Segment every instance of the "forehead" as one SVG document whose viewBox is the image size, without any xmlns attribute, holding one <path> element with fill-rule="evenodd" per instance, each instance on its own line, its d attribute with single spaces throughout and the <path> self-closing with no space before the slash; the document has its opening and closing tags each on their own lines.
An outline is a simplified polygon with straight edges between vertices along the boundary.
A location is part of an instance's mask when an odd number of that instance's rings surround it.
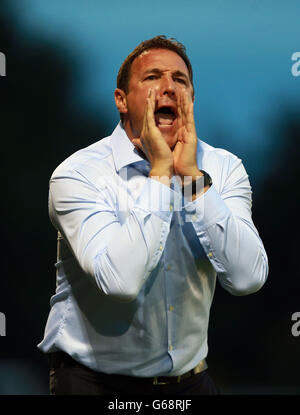
<svg viewBox="0 0 300 415">
<path fill-rule="evenodd" d="M 157 68 L 163 71 L 180 71 L 185 73 L 189 77 L 188 69 L 183 59 L 175 52 L 170 50 L 164 49 L 150 49 L 152 50 L 145 51 L 134 60 L 131 67 L 131 76 L 135 76 L 139 77 L 146 71 L 152 68 Z"/>
</svg>

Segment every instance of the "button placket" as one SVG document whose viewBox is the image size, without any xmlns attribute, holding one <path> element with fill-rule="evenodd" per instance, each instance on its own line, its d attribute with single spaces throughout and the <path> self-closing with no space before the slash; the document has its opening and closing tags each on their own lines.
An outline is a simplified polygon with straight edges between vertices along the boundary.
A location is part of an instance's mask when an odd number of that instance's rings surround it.
<svg viewBox="0 0 300 415">
<path fill-rule="evenodd" d="M 173 339 L 172 336 L 173 320 L 173 316 L 174 306 L 170 303 L 172 303 L 172 299 L 170 297 L 170 289 L 169 291 L 168 286 L 169 282 L 171 285 L 171 280 L 168 275 L 170 270 L 171 270 L 171 266 L 168 262 L 168 254 L 165 250 L 165 265 L 164 270 L 165 270 L 164 274 L 165 282 L 165 296 L 166 306 L 167 328 L 167 342 L 168 352 L 172 352 L 174 349 Z"/>
</svg>

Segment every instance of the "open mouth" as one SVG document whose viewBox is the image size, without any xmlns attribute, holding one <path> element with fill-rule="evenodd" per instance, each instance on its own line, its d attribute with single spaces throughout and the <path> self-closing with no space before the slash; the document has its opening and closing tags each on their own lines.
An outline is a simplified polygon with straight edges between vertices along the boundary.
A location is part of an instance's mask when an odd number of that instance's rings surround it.
<svg viewBox="0 0 300 415">
<path fill-rule="evenodd" d="M 172 126 L 174 121 L 177 117 L 176 112 L 171 106 L 163 106 L 165 107 L 161 107 L 155 111 L 154 116 L 155 114 L 155 121 L 157 126 Z"/>
</svg>

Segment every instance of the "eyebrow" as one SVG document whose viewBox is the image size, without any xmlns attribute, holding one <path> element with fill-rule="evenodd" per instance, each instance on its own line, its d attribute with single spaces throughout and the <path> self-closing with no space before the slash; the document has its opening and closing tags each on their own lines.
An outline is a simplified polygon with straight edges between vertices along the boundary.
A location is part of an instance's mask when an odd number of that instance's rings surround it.
<svg viewBox="0 0 300 415">
<path fill-rule="evenodd" d="M 158 68 L 152 68 L 147 70 L 143 73 L 143 77 L 144 76 L 150 73 L 161 74 L 163 71 Z M 190 81 L 188 76 L 183 72 L 179 70 L 177 70 L 171 74 L 174 76 L 180 76 L 184 78 L 189 82 Z"/>
</svg>

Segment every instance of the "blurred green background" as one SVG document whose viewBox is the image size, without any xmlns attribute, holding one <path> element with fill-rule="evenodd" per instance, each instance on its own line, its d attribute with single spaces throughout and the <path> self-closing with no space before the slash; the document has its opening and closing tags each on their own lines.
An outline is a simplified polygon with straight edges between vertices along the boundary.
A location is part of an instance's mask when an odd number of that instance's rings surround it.
<svg viewBox="0 0 300 415">
<path fill-rule="evenodd" d="M 174 37 L 185 45 L 193 66 L 196 99 L 195 116 L 198 136 L 211 145 L 228 149 L 242 159 L 248 172 L 253 189 L 253 217 L 265 246 L 269 259 L 270 270 L 268 282 L 258 293 L 245 297 L 233 297 L 218 285 L 211 312 L 208 361 L 211 373 L 224 394 L 300 394 L 300 338 L 292 335 L 292 313 L 300 311 L 299 250 L 299 149 L 300 127 L 300 78 L 292 74 L 292 54 L 300 49 L 299 17 L 300 1 L 243 0 L 165 1 L 142 2 L 63 0 L 2 0 L 0 8 L 0 51 L 6 55 L 6 77 L 0 77 L 1 176 L 2 268 L 0 287 L 0 311 L 6 315 L 6 336 L 0 336 L 0 394 L 48 394 L 48 370 L 46 358 L 35 347 L 42 339 L 49 308 L 49 300 L 55 289 L 56 234 L 48 218 L 47 203 L 49 178 L 55 167 L 70 154 L 110 134 L 119 120 L 113 97 L 118 69 L 125 58 L 139 42 L 159 34 Z"/>
</svg>

